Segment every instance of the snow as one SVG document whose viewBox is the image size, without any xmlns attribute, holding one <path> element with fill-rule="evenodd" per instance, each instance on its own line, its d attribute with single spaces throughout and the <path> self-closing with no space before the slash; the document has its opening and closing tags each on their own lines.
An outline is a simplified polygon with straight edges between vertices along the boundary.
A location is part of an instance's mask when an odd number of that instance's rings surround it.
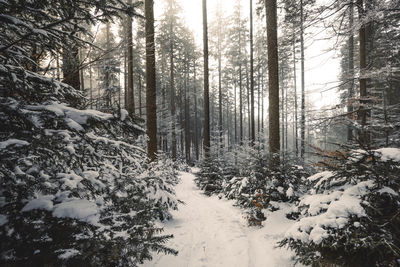
<svg viewBox="0 0 400 267">
<path fill-rule="evenodd" d="M 100 216 L 99 211 L 96 204 L 90 201 L 83 199 L 69 199 L 61 203 L 54 206 L 53 216 L 57 217 L 61 217 L 74 218 L 88 223 L 94 225 L 98 225 Z"/>
<path fill-rule="evenodd" d="M 65 189 L 66 188 L 73 189 L 77 188 L 79 184 L 83 179 L 82 177 L 76 174 L 72 171 L 71 173 L 59 173 L 57 176 L 63 184 L 61 188 Z"/>
<path fill-rule="evenodd" d="M 125 109 L 120 109 L 120 117 L 121 121 L 124 121 L 129 114 L 127 110 Z"/>
<path fill-rule="evenodd" d="M 39 198 L 30 200 L 22 209 L 21 212 L 25 212 L 30 211 L 36 209 L 46 210 L 51 211 L 53 208 L 53 204 L 52 200 L 54 199 L 54 196 L 50 195 L 46 195 L 44 196 L 40 196 Z"/>
<path fill-rule="evenodd" d="M 389 160 L 400 162 L 400 149 L 398 148 L 392 148 L 386 147 L 388 148 L 383 148 L 375 150 L 377 152 L 381 154 L 381 160 L 384 161 L 391 161 Z"/>
<path fill-rule="evenodd" d="M 13 145 L 19 147 L 29 145 L 29 143 L 23 140 L 15 139 L 8 139 L 8 140 L 0 142 L 0 149 L 4 149 L 8 147 L 9 146 Z"/>
<path fill-rule="evenodd" d="M 58 258 L 65 260 L 75 256 L 81 253 L 78 250 L 74 249 L 62 249 L 64 250 L 59 250 L 55 252 L 62 252 L 59 256 L 58 254 Z"/>
<path fill-rule="evenodd" d="M 186 203 L 179 206 L 179 210 L 172 212 L 174 219 L 162 224 L 166 233 L 175 235 L 166 245 L 179 251 L 178 256 L 155 254 L 152 261 L 143 263 L 142 267 L 187 267 L 209 266 L 216 267 L 257 267 L 266 266 L 270 267 L 279 266 L 293 266 L 295 262 L 291 260 L 294 253 L 285 249 L 276 248 L 277 242 L 281 240 L 285 232 L 294 222 L 289 220 L 285 216 L 285 212 L 290 206 L 282 206 L 282 210 L 267 213 L 267 219 L 263 228 L 249 227 L 242 210 L 233 206 L 234 201 L 218 198 L 217 196 L 207 197 L 195 186 L 193 174 L 180 172 L 181 183 L 176 186 L 177 198 Z"/>
<path fill-rule="evenodd" d="M 8 217 L 6 215 L 0 214 L 0 226 L 2 226 L 8 222 Z"/>
<path fill-rule="evenodd" d="M 325 172 L 321 172 L 311 176 L 307 178 L 310 182 L 315 182 L 313 181 L 319 180 L 319 184 L 320 183 L 325 180 L 333 176 L 334 175 L 333 172 L 329 171 L 323 171 Z"/>
<path fill-rule="evenodd" d="M 69 118 L 66 118 L 65 121 L 68 127 L 73 130 L 78 131 L 84 131 L 84 129 L 80 124 L 73 120 Z"/>
<path fill-rule="evenodd" d="M 301 219 L 297 222 L 285 233 L 285 237 L 301 241 L 305 243 L 312 241 L 316 244 L 321 243 L 323 239 L 329 236 L 328 228 L 342 228 L 349 222 L 349 217 L 353 215 L 359 218 L 366 215 L 364 208 L 361 205 L 361 197 L 367 193 L 369 188 L 371 188 L 375 185 L 373 181 L 364 181 L 352 186 L 348 185 L 343 187 L 343 191 L 339 190 L 330 193 L 306 195 L 300 202 L 298 206 L 308 206 L 308 212 L 309 216 Z M 320 179 L 324 179 L 323 175 Z"/>
</svg>

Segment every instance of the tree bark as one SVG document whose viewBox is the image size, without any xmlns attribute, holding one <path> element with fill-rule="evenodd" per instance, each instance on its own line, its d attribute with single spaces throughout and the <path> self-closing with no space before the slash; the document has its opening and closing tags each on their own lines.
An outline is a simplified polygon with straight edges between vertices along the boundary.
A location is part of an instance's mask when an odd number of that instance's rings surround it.
<svg viewBox="0 0 400 267">
<path fill-rule="evenodd" d="M 295 25 L 293 25 L 293 65 L 294 85 L 294 122 L 295 120 L 294 130 L 295 134 L 294 135 L 294 140 L 295 152 L 297 158 L 299 153 L 298 146 L 298 112 L 297 93 L 297 89 L 296 60 L 296 40 L 295 29 Z"/>
<path fill-rule="evenodd" d="M 194 117 L 194 129 L 195 127 L 194 136 L 194 142 L 195 150 L 196 160 L 199 160 L 199 136 L 198 121 L 198 117 L 197 98 L 197 93 L 196 74 L 196 63 L 194 59 L 193 63 L 194 81 Z"/>
<path fill-rule="evenodd" d="M 172 158 L 175 161 L 177 158 L 177 150 L 176 131 L 175 127 L 176 119 L 175 120 L 176 112 L 175 100 L 174 67 L 174 49 L 173 22 L 171 18 L 170 25 L 170 88 L 171 86 L 170 91 L 171 113 L 171 129 L 172 133 L 171 138 L 172 138 L 171 142 Z M 170 1 L 170 10 L 172 10 L 172 4 Z"/>
<path fill-rule="evenodd" d="M 304 159 L 305 155 L 305 102 L 305 79 L 304 58 L 304 44 L 303 13 L 303 0 L 301 0 L 300 5 L 300 32 L 301 54 L 301 149 L 300 154 L 302 159 Z"/>
<path fill-rule="evenodd" d="M 269 97 L 269 148 L 271 159 L 271 163 L 272 167 L 279 167 L 280 136 L 279 127 L 279 76 L 278 53 L 277 30 L 277 7 L 276 0 L 265 0 L 265 4 L 267 21 L 268 53 Z"/>
<path fill-rule="evenodd" d="M 209 65 L 208 58 L 208 40 L 207 17 L 207 0 L 202 0 L 203 23 L 203 39 L 204 73 L 204 142 L 203 144 L 204 148 L 205 158 L 209 158 L 210 144 L 210 118 L 209 95 L 209 68 L 208 63 Z"/>
<path fill-rule="evenodd" d="M 136 113 L 135 112 L 134 102 L 133 81 L 133 47 L 132 26 L 132 17 L 128 15 L 127 22 L 127 51 L 128 49 L 127 58 L 127 84 L 126 101 L 127 101 L 125 105 L 126 109 L 132 114 Z M 127 3 L 132 6 L 132 0 L 131 0 Z"/>
<path fill-rule="evenodd" d="M 360 87 L 360 99 L 359 116 L 362 128 L 360 136 L 360 140 L 361 144 L 365 146 L 369 145 L 369 134 L 365 127 L 367 123 L 367 110 L 365 106 L 367 103 L 367 80 L 365 76 L 366 66 L 367 68 L 366 61 L 367 54 L 366 47 L 366 26 L 363 20 L 365 16 L 365 11 L 364 7 L 363 0 L 357 0 L 357 4 L 358 8 L 359 18 L 361 25 L 359 32 L 359 43 L 360 75 L 359 79 Z"/>
<path fill-rule="evenodd" d="M 219 105 L 219 129 L 218 127 L 219 134 L 219 138 L 220 148 L 224 147 L 223 146 L 223 128 L 222 101 L 222 66 L 221 68 L 222 61 L 221 40 L 221 36 L 222 34 L 221 29 L 222 25 L 221 18 L 221 9 L 220 2 L 218 2 L 217 18 L 218 22 L 218 34 L 217 39 L 218 59 L 218 83 L 219 101 L 218 99 Z"/>
<path fill-rule="evenodd" d="M 154 19 L 153 0 L 145 0 L 145 17 L 146 21 L 145 25 L 146 39 L 146 111 L 147 121 L 146 119 L 148 140 L 147 145 L 147 151 L 149 159 L 152 161 L 156 160 L 157 156 L 157 125 L 156 102 L 156 80 L 155 57 L 154 27 Z"/>
<path fill-rule="evenodd" d="M 349 86 L 347 103 L 347 110 L 349 115 L 350 121 L 353 116 L 352 114 L 353 110 L 353 105 L 352 105 L 354 94 L 354 42 L 353 29 L 354 21 L 353 17 L 354 9 L 353 0 L 350 0 L 349 7 L 349 27 L 351 32 L 350 32 L 348 48 L 349 56 L 348 54 L 349 60 L 348 68 L 349 76 Z M 349 125 L 347 129 L 347 140 L 350 141 L 353 139 L 353 133 L 351 125 Z"/>
<path fill-rule="evenodd" d="M 251 144 L 254 145 L 255 139 L 255 126 L 254 105 L 254 72 L 253 43 L 253 2 L 254 1 L 250 0 L 250 95 L 251 93 L 250 100 L 250 128 L 251 126 L 250 132 L 250 136 Z"/>
<path fill-rule="evenodd" d="M 189 110 L 190 94 L 188 94 L 188 81 L 189 63 L 187 58 L 186 59 L 187 63 L 186 61 L 185 79 L 184 98 L 185 118 L 185 154 L 186 162 L 189 166 L 191 164 L 190 151 L 191 142 L 190 141 L 190 119 Z"/>
</svg>

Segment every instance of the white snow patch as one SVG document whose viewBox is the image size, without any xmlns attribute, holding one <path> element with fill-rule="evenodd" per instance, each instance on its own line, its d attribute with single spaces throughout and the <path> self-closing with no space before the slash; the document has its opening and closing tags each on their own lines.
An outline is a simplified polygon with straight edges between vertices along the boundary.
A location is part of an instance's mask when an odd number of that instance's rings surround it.
<svg viewBox="0 0 400 267">
<path fill-rule="evenodd" d="M 292 259 L 294 252 L 281 248 L 277 248 L 277 242 L 281 240 L 285 232 L 294 222 L 287 219 L 284 215 L 290 206 L 281 206 L 281 210 L 267 213 L 267 219 L 262 228 L 254 227 L 248 227 L 246 219 L 241 209 L 233 206 L 235 202 L 231 200 L 220 199 L 216 196 L 207 197 L 195 186 L 193 174 L 180 172 L 181 182 L 176 187 L 177 198 L 181 200 L 186 204 L 179 206 L 179 210 L 172 211 L 173 219 L 163 224 L 159 223 L 159 226 L 164 227 L 164 234 L 173 234 L 174 238 L 170 240 L 167 246 L 177 249 L 179 252 L 178 256 L 169 255 L 153 254 L 153 260 L 142 265 L 148 267 L 173 267 L 177 266 L 198 267 L 202 266 L 219 267 L 259 267 L 294 266 Z"/>
<path fill-rule="evenodd" d="M 54 206 L 53 216 L 58 217 L 64 217 L 77 219 L 88 223 L 94 225 L 98 225 L 100 217 L 99 211 L 97 205 L 94 203 L 85 199 L 69 199 L 61 203 Z"/>
<path fill-rule="evenodd" d="M 307 181 L 313 182 L 317 180 L 319 180 L 319 184 L 320 183 L 325 180 L 333 176 L 334 175 L 333 172 L 329 171 L 323 171 L 325 172 L 321 172 L 311 176 L 307 178 L 309 180 Z"/>
<path fill-rule="evenodd" d="M 344 187 L 342 191 L 338 190 L 328 194 L 321 194 L 307 195 L 300 201 L 299 206 L 308 206 L 308 213 L 310 216 L 302 218 L 297 222 L 285 233 L 285 237 L 299 240 L 305 243 L 312 241 L 316 244 L 319 244 L 322 240 L 328 236 L 327 228 L 343 228 L 348 222 L 350 215 L 354 215 L 358 217 L 364 217 L 366 214 L 364 209 L 361 205 L 361 199 L 360 197 L 367 193 L 369 188 L 371 188 L 375 185 L 373 181 L 365 181 L 352 186 L 349 185 Z"/>
<path fill-rule="evenodd" d="M 68 188 L 73 189 L 77 188 L 83 178 L 72 171 L 71 173 L 60 173 L 56 176 L 59 178 L 62 178 L 59 180 L 63 183 L 62 187 L 63 189 Z"/>
<path fill-rule="evenodd" d="M 8 147 L 9 146 L 13 145 L 19 147 L 29 145 L 29 143 L 23 140 L 15 139 L 8 139 L 8 140 L 0 142 L 0 149 L 4 149 Z"/>
<path fill-rule="evenodd" d="M 30 200 L 22 209 L 21 212 L 24 212 L 36 209 L 46 210 L 51 211 L 53 208 L 53 202 L 54 196 L 50 195 L 46 195 L 42 196 L 38 197 L 40 198 Z"/>
<path fill-rule="evenodd" d="M 121 121 L 124 121 L 128 115 L 129 114 L 127 110 L 125 109 L 120 109 L 120 115 Z"/>
<path fill-rule="evenodd" d="M 396 148 L 380 148 L 382 149 L 373 150 L 381 154 L 381 160 L 384 161 L 388 161 L 390 160 L 400 162 L 400 149 Z"/>
<path fill-rule="evenodd" d="M 0 214 L 0 226 L 2 226 L 8 222 L 8 217 L 6 215 Z"/>
<path fill-rule="evenodd" d="M 73 120 L 69 118 L 65 118 L 65 121 L 67 125 L 71 130 L 80 131 L 84 131 L 84 129 L 80 124 Z"/>
<path fill-rule="evenodd" d="M 80 254 L 80 252 L 78 250 L 74 249 L 62 249 L 64 250 L 59 250 L 55 252 L 63 252 L 57 257 L 60 259 L 65 260 Z"/>
</svg>

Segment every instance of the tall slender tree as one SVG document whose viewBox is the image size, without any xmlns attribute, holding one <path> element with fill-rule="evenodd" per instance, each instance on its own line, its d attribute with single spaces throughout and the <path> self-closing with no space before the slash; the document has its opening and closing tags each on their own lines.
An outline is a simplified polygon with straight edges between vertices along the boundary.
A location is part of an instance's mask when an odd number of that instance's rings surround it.
<svg viewBox="0 0 400 267">
<path fill-rule="evenodd" d="M 306 126 L 305 117 L 305 79 L 304 58 L 304 26 L 303 5 L 303 0 L 300 0 L 300 43 L 301 49 L 300 47 L 301 59 L 301 149 L 300 154 L 302 159 L 304 159 L 305 155 L 305 124 Z"/>
<path fill-rule="evenodd" d="M 134 101 L 133 74 L 133 48 L 132 27 L 132 17 L 128 15 L 127 18 L 126 36 L 127 40 L 127 89 L 125 93 L 126 95 L 126 101 L 125 106 L 127 110 L 133 114 L 135 113 Z M 132 6 L 132 0 L 129 0 L 128 4 Z"/>
<path fill-rule="evenodd" d="M 279 125 L 279 74 L 278 53 L 277 30 L 277 5 L 276 0 L 265 0 L 265 4 L 267 24 L 268 65 L 269 85 L 269 149 L 271 157 L 272 166 L 275 167 L 279 165 L 280 138 Z"/>
<path fill-rule="evenodd" d="M 149 159 L 153 161 L 157 158 L 157 132 L 156 87 L 155 53 L 154 30 L 154 5 L 153 0 L 145 0 L 145 17 L 146 21 L 145 25 L 146 39 L 146 112 L 147 120 L 146 120 L 148 140 L 147 145 L 147 151 Z"/>
<path fill-rule="evenodd" d="M 205 154 L 204 156 L 207 158 L 209 157 L 210 143 L 210 114 L 209 91 L 209 68 L 208 63 L 209 65 L 208 58 L 208 43 L 207 8 L 207 0 L 202 0 L 203 30 L 203 46 L 204 68 L 204 141 L 203 145 Z"/>
<path fill-rule="evenodd" d="M 250 136 L 251 144 L 255 145 L 254 144 L 255 138 L 255 126 L 254 105 L 254 68 L 253 47 L 253 2 L 254 1 L 250 0 L 250 110 L 250 132 Z"/>
</svg>

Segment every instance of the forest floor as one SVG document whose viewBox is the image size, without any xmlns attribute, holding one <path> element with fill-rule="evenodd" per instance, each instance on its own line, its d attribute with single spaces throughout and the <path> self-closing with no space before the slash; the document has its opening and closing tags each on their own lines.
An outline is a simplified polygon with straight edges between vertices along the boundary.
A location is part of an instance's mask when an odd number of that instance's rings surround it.
<svg viewBox="0 0 400 267">
<path fill-rule="evenodd" d="M 276 248 L 277 242 L 282 239 L 285 231 L 294 223 L 285 217 L 285 212 L 290 206 L 281 206 L 281 210 L 266 213 L 267 220 L 263 222 L 263 227 L 248 227 L 246 219 L 242 209 L 233 206 L 234 201 L 220 199 L 216 196 L 209 197 L 203 194 L 196 186 L 194 180 L 195 176 L 191 173 L 180 172 L 181 181 L 176 187 L 176 196 L 186 204 L 179 205 L 179 210 L 173 212 L 173 219 L 162 224 L 165 234 L 173 234 L 174 238 L 169 241 L 167 245 L 179 251 L 179 256 L 154 254 L 152 261 L 144 263 L 143 267 L 157 266 L 162 267 L 247 267 L 278 267 L 294 266 L 293 258 L 294 253 L 284 248 Z"/>
</svg>

